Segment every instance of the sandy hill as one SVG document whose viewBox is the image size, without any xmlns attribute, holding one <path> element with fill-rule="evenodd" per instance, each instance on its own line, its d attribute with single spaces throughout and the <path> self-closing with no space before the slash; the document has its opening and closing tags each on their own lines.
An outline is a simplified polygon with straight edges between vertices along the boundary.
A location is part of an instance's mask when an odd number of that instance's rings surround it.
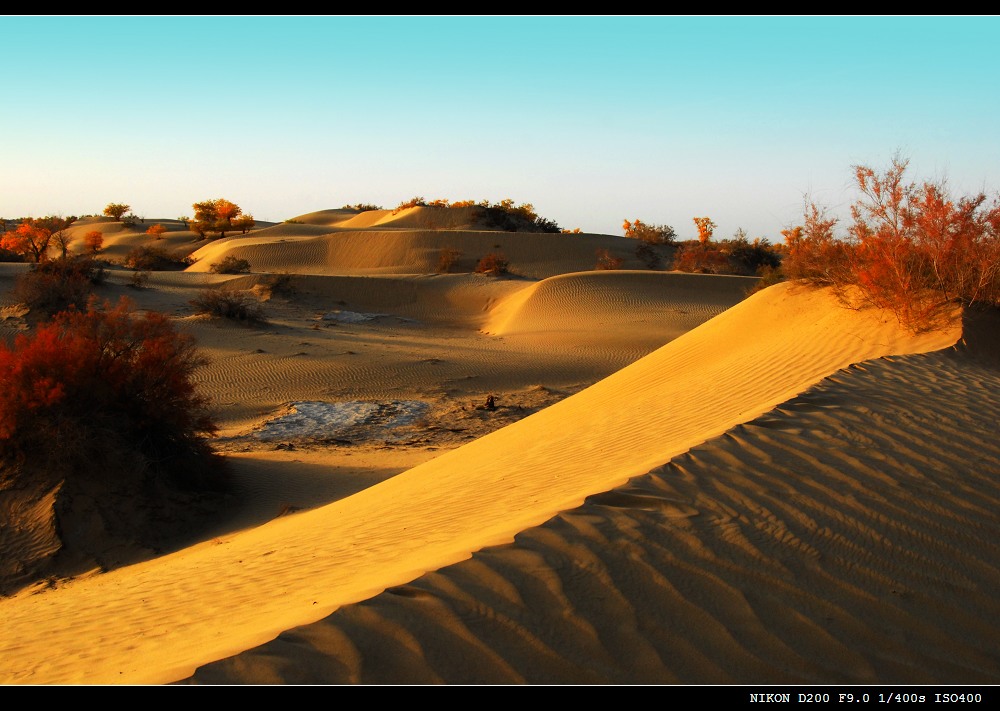
<svg viewBox="0 0 1000 711">
<path fill-rule="evenodd" d="M 600 250 L 621 259 L 623 269 L 648 269 L 647 263 L 636 256 L 637 241 L 610 235 L 550 234 L 527 231 L 507 231 L 503 228 L 534 229 L 528 224 L 518 226 L 517 218 L 495 210 L 496 216 L 480 206 L 454 208 L 419 206 L 398 210 L 374 210 L 326 209 L 300 215 L 279 223 L 258 222 L 246 235 L 237 230 L 203 239 L 178 219 L 147 219 L 132 225 L 105 217 L 81 218 L 67 229 L 74 251 L 84 251 L 84 235 L 92 231 L 101 231 L 104 241 L 102 257 L 120 264 L 134 249 L 145 248 L 160 249 L 178 260 L 189 258 L 195 261 L 188 269 L 204 273 L 227 257 L 248 260 L 254 272 L 330 275 L 462 273 L 474 271 L 479 260 L 490 254 L 500 254 L 509 261 L 511 274 L 531 279 L 594 269 Z M 161 224 L 167 231 L 158 239 L 145 233 L 154 224 Z M 448 254 L 450 265 L 442 267 L 442 257 Z"/>
</svg>

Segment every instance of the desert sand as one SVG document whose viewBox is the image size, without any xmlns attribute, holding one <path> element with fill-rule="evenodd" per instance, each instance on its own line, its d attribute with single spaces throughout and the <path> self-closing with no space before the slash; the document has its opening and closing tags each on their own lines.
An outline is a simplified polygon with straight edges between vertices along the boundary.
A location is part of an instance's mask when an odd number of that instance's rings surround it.
<svg viewBox="0 0 1000 711">
<path fill-rule="evenodd" d="M 325 210 L 196 246 L 179 223 L 161 243 L 198 259 L 184 271 L 152 273 L 145 289 L 128 288 L 129 270 L 113 269 L 100 295 L 168 313 L 210 359 L 196 378 L 214 404 L 220 432 L 214 446 L 232 463 L 237 489 L 233 504 L 193 539 L 164 552 L 103 550 L 90 569 L 24 586 L 1 598 L 0 684 L 995 684 L 1000 682 L 1000 519 L 998 323 L 985 314 L 956 312 L 947 327 L 914 335 L 883 311 L 846 309 L 830 291 L 785 282 L 748 295 L 755 279 L 647 270 L 633 256 L 634 242 L 608 235 L 503 233 L 479 229 L 460 210 L 411 209 L 404 212 Z M 268 322 L 248 327 L 195 314 L 189 300 L 203 288 L 249 289 L 264 301 Z M 4 534 L 0 554 L 43 559 L 61 544 L 50 526 L 32 522 L 49 536 Z M 476 258 L 498 248 L 510 259 L 512 276 L 471 274 Z M 122 229 L 106 236 L 108 258 L 120 257 L 148 236 Z M 229 254 L 251 262 L 250 274 L 216 275 L 208 267 Z M 4 338 L 28 327 L 23 314 L 7 300 L 0 323 Z M 627 260 L 620 271 L 594 271 L 595 249 L 608 249 Z M 463 252 L 452 273 L 435 273 L 441 249 Z M 8 517 L 51 516 L 51 501 L 14 511 Z M 25 265 L 0 265 L 1 296 Z"/>
</svg>

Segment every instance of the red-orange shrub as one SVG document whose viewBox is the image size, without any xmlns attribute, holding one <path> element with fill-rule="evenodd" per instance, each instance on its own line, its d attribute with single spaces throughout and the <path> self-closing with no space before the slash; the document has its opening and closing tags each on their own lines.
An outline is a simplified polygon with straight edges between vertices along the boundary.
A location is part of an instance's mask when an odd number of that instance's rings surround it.
<svg viewBox="0 0 1000 711">
<path fill-rule="evenodd" d="M 731 273 L 730 263 L 727 254 L 719 249 L 707 248 L 699 244 L 686 244 L 678 249 L 674 256 L 673 269 L 684 272 L 718 274 Z"/>
<path fill-rule="evenodd" d="M 163 236 L 167 229 L 164 225 L 158 223 L 153 225 L 152 225 L 146 230 L 146 234 L 150 235 L 155 239 L 162 239 Z"/>
<path fill-rule="evenodd" d="M 614 256 L 606 249 L 598 249 L 596 253 L 597 255 L 597 262 L 595 266 L 596 270 L 618 270 L 622 268 L 624 261 L 621 257 Z"/>
<path fill-rule="evenodd" d="M 43 458 L 55 451 L 65 460 L 105 444 L 133 447 L 150 462 L 162 463 L 186 455 L 207 453 L 203 438 L 216 432 L 206 402 L 197 392 L 191 375 L 203 362 L 191 338 L 178 333 L 166 317 L 153 311 L 134 317 L 125 299 L 116 306 L 89 304 L 86 311 L 67 310 L 30 334 L 18 336 L 11 348 L 0 341 L 0 437 L 0 459 L 12 462 Z"/>
<path fill-rule="evenodd" d="M 463 253 L 458 250 L 446 248 L 442 248 L 438 255 L 437 273 L 450 273 L 453 267 L 457 264 Z"/>
<path fill-rule="evenodd" d="M 851 208 L 852 221 L 845 239 L 836 238 L 832 229 L 838 220 L 829 218 L 814 203 L 807 206 L 804 227 L 784 230 L 788 251 L 783 267 L 788 276 L 832 285 L 844 293 L 845 287 L 854 287 L 862 303 L 892 311 L 901 322 L 915 330 L 933 327 L 939 316 L 954 304 L 1000 304 L 1000 197 L 988 204 L 985 193 L 953 199 L 943 182 L 907 183 L 904 177 L 908 162 L 897 157 L 882 174 L 866 166 L 855 166 L 855 182 L 862 196 Z"/>
<path fill-rule="evenodd" d="M 98 254 L 103 248 L 103 233 L 99 231 L 95 230 L 87 232 L 84 236 L 84 243 L 87 251 L 93 254 Z"/>
<path fill-rule="evenodd" d="M 475 273 L 481 273 L 495 276 L 499 276 L 508 273 L 509 267 L 509 263 L 505 257 L 501 252 L 495 252 L 487 255 L 480 259 L 475 268 Z"/>
</svg>

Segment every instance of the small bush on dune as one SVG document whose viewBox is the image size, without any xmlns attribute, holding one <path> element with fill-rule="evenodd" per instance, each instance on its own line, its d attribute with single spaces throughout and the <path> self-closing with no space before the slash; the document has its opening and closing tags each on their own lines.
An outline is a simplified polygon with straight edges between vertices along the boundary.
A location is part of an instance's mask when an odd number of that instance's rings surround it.
<svg viewBox="0 0 1000 711">
<path fill-rule="evenodd" d="M 663 247 L 655 246 L 644 242 L 640 242 L 635 249 L 635 256 L 640 261 L 649 269 L 654 270 L 663 267 L 664 257 L 659 250 Z"/>
<path fill-rule="evenodd" d="M 480 259 L 475 268 L 475 272 L 495 276 L 499 276 L 507 274 L 509 269 L 509 264 L 502 252 L 495 252 L 487 255 Z"/>
<path fill-rule="evenodd" d="M 196 313 L 209 315 L 213 317 L 232 320 L 249 325 L 264 323 L 266 321 L 263 306 L 254 293 L 244 290 L 208 289 L 201 292 L 198 297 L 189 302 L 196 308 Z"/>
<path fill-rule="evenodd" d="M 139 290 L 144 288 L 147 286 L 150 276 L 149 272 L 141 271 L 135 271 L 131 276 L 127 285 L 131 288 Z"/>
<path fill-rule="evenodd" d="M 394 215 L 406 209 L 419 206 L 426 206 L 427 204 L 423 197 L 418 196 L 410 199 L 410 200 L 401 202 L 393 211 Z"/>
<path fill-rule="evenodd" d="M 624 236 L 627 238 L 637 239 L 646 244 L 658 245 L 671 244 L 676 241 L 676 232 L 672 226 L 664 225 L 647 224 L 638 219 L 632 222 L 626 219 L 623 223 Z"/>
<path fill-rule="evenodd" d="M 437 268 L 437 273 L 450 273 L 452 269 L 463 255 L 461 251 L 453 249 L 443 248 L 439 253 Z"/>
<path fill-rule="evenodd" d="M 956 304 L 1000 306 L 1000 196 L 988 203 L 986 193 L 953 198 L 943 182 L 907 183 L 904 178 L 908 163 L 897 156 L 882 174 L 866 166 L 855 166 L 855 180 L 862 197 L 851 207 L 852 221 L 843 240 L 833 234 L 837 219 L 828 218 L 821 206 L 808 204 L 803 225 L 785 231 L 788 253 L 783 266 L 789 277 L 831 285 L 844 295 L 850 286 L 862 304 L 892 311 L 902 323 L 916 331 L 933 328 Z"/>
<path fill-rule="evenodd" d="M 89 256 L 78 256 L 45 261 L 32 265 L 29 271 L 20 276 L 16 281 L 13 293 L 15 299 L 29 308 L 31 312 L 47 318 L 72 306 L 83 308 L 87 303 L 94 287 L 106 282 L 107 273 L 102 264 Z"/>
<path fill-rule="evenodd" d="M 246 273 L 250 271 L 251 267 L 249 260 L 238 258 L 232 255 L 228 255 L 221 262 L 210 264 L 210 272 L 221 274 L 231 274 Z"/>
<path fill-rule="evenodd" d="M 192 264 L 192 260 L 186 257 L 178 257 L 159 247 L 142 246 L 129 251 L 122 264 L 131 269 L 146 271 L 155 271 L 178 270 L 183 269 Z"/>
<path fill-rule="evenodd" d="M 287 296 L 295 293 L 296 289 L 293 280 L 292 274 L 284 272 L 269 275 L 262 280 L 261 285 L 269 297 L 275 294 Z"/>
<path fill-rule="evenodd" d="M 613 256 L 607 249 L 597 249 L 597 261 L 595 269 L 600 270 L 617 270 L 621 269 L 624 262 L 622 258 Z"/>
<path fill-rule="evenodd" d="M 167 232 L 167 228 L 163 225 L 158 223 L 147 228 L 146 233 L 151 236 L 155 239 L 162 239 L 164 234 Z"/>
<path fill-rule="evenodd" d="M 729 260 L 722 250 L 698 243 L 689 243 L 681 246 L 675 254 L 673 265 L 674 270 L 694 273 L 717 274 L 725 274 L 730 272 Z"/>
<path fill-rule="evenodd" d="M 375 204 L 363 203 L 352 204 L 345 205 L 340 209 L 349 210 L 353 210 L 359 212 L 382 210 L 384 209 L 383 207 Z"/>
</svg>

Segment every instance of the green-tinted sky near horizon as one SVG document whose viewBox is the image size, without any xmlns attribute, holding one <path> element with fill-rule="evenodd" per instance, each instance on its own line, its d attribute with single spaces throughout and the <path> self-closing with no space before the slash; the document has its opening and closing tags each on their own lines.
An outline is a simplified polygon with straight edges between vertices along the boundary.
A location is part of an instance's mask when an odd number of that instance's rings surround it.
<svg viewBox="0 0 1000 711">
<path fill-rule="evenodd" d="M 710 215 L 726 237 L 742 226 L 752 235 L 780 239 L 779 229 L 800 220 L 805 193 L 837 210 L 849 202 L 852 164 L 886 166 L 897 151 L 910 159 L 912 179 L 947 179 L 957 192 L 1000 189 L 1000 54 L 995 51 L 1000 21 L 996 16 L 826 17 L 766 16 L 584 16 L 570 17 L 462 16 L 0 16 L 2 36 L 0 139 L 0 216 L 97 213 L 109 202 L 125 202 L 147 218 L 189 215 L 192 202 L 225 196 L 261 220 L 276 221 L 360 201 L 392 207 L 411 197 L 527 201 L 563 227 L 618 234 L 624 218 L 675 225 L 681 237 L 694 236 L 693 215 Z"/>
</svg>

